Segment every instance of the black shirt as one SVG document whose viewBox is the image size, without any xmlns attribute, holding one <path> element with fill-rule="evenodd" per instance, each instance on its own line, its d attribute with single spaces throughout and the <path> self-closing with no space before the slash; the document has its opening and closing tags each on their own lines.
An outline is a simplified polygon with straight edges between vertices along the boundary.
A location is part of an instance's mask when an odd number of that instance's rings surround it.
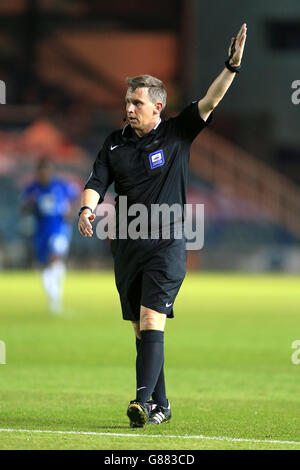
<svg viewBox="0 0 300 470">
<path fill-rule="evenodd" d="M 116 220 L 118 223 L 119 196 L 127 196 L 127 206 L 137 203 L 145 205 L 150 212 L 151 204 L 168 204 L 169 207 L 177 203 L 183 208 L 186 201 L 186 192 L 188 173 L 188 166 L 191 144 L 200 131 L 208 125 L 212 118 L 212 112 L 206 122 L 199 116 L 198 102 L 193 102 L 177 116 L 161 122 L 157 127 L 143 137 L 138 137 L 129 124 L 122 130 L 113 131 L 106 139 L 102 148 L 97 157 L 93 166 L 93 170 L 86 184 L 84 189 L 94 189 L 100 196 L 99 202 L 103 201 L 107 189 L 111 183 L 115 182 L 116 202 Z"/>
</svg>

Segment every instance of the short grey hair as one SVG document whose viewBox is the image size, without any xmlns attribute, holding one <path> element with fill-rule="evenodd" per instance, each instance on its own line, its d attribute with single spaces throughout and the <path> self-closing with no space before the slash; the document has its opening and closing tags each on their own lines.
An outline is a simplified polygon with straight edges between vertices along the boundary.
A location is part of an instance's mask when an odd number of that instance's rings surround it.
<svg viewBox="0 0 300 470">
<path fill-rule="evenodd" d="M 150 75 L 142 75 L 131 78 L 126 77 L 126 82 L 129 88 L 134 91 L 138 88 L 148 88 L 148 92 L 150 99 L 155 105 L 159 100 L 163 105 L 163 109 L 165 108 L 167 99 L 167 92 L 165 86 L 163 82 L 157 78 Z"/>
</svg>

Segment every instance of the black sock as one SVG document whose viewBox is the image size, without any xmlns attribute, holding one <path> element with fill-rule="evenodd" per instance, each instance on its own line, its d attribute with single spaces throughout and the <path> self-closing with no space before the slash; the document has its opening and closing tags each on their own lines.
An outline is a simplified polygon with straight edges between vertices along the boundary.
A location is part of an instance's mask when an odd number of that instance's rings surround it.
<svg viewBox="0 0 300 470">
<path fill-rule="evenodd" d="M 152 392 L 152 397 L 155 403 L 162 406 L 167 407 L 168 405 L 168 401 L 166 395 L 165 381 L 164 372 L 164 364 L 163 364 L 156 384 L 153 393 Z M 136 368 L 136 372 L 138 369 L 139 365 L 138 358 L 139 346 L 140 348 L 141 341 L 140 339 L 136 337 L 136 349 L 137 353 Z M 136 373 L 136 381 L 138 376 L 138 372 L 137 372 Z"/>
<path fill-rule="evenodd" d="M 141 339 L 139 345 L 137 340 L 138 351 L 136 364 L 137 376 L 137 394 L 136 398 L 138 402 L 144 403 L 150 399 L 158 380 L 158 378 L 161 372 L 164 360 L 164 332 L 156 330 L 143 330 L 141 333 Z"/>
<path fill-rule="evenodd" d="M 152 397 L 155 403 L 164 407 L 168 407 L 168 400 L 166 396 L 165 380 L 164 375 L 164 364 L 163 364 L 156 384 L 154 390 L 152 394 Z"/>
<path fill-rule="evenodd" d="M 152 394 L 152 397 L 155 403 L 162 406 L 167 407 L 168 405 L 168 400 L 166 396 L 165 380 L 164 373 L 164 364 L 163 364 L 156 384 L 154 390 Z M 136 366 L 136 379 L 137 381 L 138 373 L 138 369 L 139 365 L 138 356 L 139 348 L 141 343 L 140 339 L 136 337 L 136 349 L 137 353 Z"/>
<path fill-rule="evenodd" d="M 136 388 L 138 388 L 137 384 L 138 382 L 138 378 L 139 362 L 139 350 L 141 342 L 141 339 L 140 339 L 136 337 L 136 349 L 137 353 L 136 360 Z"/>
</svg>

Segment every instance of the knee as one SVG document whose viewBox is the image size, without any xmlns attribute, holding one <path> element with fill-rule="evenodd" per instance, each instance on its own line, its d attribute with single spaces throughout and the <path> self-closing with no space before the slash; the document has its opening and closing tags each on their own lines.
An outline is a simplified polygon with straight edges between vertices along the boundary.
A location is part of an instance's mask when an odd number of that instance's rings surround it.
<svg viewBox="0 0 300 470">
<path fill-rule="evenodd" d="M 133 327 L 136 338 L 141 339 L 140 325 L 139 322 L 132 322 Z"/>
<path fill-rule="evenodd" d="M 140 330 L 157 330 L 164 331 L 165 323 L 166 319 L 166 315 L 155 311 L 144 307 L 142 305 L 140 315 Z"/>
</svg>

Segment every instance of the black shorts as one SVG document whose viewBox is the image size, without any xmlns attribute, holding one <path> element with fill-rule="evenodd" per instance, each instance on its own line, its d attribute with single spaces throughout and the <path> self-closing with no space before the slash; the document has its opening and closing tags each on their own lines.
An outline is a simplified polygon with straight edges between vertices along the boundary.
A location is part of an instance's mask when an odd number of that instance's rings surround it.
<svg viewBox="0 0 300 470">
<path fill-rule="evenodd" d="M 140 317 L 140 305 L 165 314 L 170 318 L 174 317 L 173 305 L 186 273 L 186 243 L 184 237 L 181 239 L 160 239 L 156 240 L 152 239 L 124 240 L 116 239 L 111 241 L 111 250 L 114 260 L 115 281 L 120 297 L 122 312 L 124 320 L 138 321 Z"/>
</svg>

